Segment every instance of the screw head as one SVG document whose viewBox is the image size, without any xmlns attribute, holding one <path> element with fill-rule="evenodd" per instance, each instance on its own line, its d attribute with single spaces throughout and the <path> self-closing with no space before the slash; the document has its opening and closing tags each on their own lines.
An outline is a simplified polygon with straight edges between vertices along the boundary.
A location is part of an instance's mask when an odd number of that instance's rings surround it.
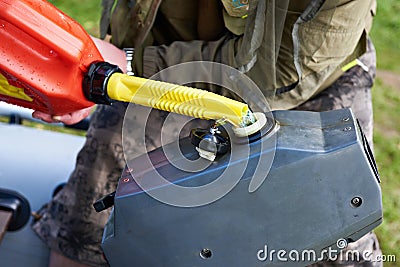
<svg viewBox="0 0 400 267">
<path fill-rule="evenodd" d="M 212 255 L 212 253 L 210 249 L 206 248 L 205 248 L 200 251 L 200 255 L 203 259 L 207 259 L 211 257 Z"/>
<path fill-rule="evenodd" d="M 360 207 L 362 203 L 362 198 L 357 196 L 358 197 L 353 197 L 351 201 L 351 205 L 354 207 Z"/>
</svg>

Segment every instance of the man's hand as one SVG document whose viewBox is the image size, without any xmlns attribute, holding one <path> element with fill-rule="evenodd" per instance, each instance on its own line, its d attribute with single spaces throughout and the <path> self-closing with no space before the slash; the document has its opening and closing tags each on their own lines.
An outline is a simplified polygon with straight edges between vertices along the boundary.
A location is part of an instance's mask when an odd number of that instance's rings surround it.
<svg viewBox="0 0 400 267">
<path fill-rule="evenodd" d="M 79 122 L 89 116 L 93 107 L 88 107 L 90 108 L 87 108 L 76 111 L 66 114 L 59 116 L 53 116 L 43 112 L 38 111 L 34 111 L 32 115 L 32 117 L 43 120 L 44 121 L 50 123 L 61 122 L 68 125 L 74 124 Z"/>
<path fill-rule="evenodd" d="M 95 44 L 97 48 L 100 52 L 104 60 L 105 61 L 112 64 L 117 65 L 125 74 L 126 70 L 126 65 L 127 65 L 125 53 L 124 51 L 118 48 L 112 44 L 106 41 L 93 37 L 92 38 L 92 39 Z"/>
</svg>

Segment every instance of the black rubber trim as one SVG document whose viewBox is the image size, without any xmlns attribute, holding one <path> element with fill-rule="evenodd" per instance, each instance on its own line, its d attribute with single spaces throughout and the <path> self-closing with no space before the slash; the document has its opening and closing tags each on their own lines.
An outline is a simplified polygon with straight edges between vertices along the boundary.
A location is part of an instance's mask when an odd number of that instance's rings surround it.
<svg viewBox="0 0 400 267">
<path fill-rule="evenodd" d="M 12 212 L 11 220 L 8 226 L 8 231 L 15 231 L 20 229 L 26 225 L 30 218 L 31 210 L 29 202 L 23 195 L 15 191 L 7 189 L 0 188 L 0 210 L 8 211 Z"/>
</svg>

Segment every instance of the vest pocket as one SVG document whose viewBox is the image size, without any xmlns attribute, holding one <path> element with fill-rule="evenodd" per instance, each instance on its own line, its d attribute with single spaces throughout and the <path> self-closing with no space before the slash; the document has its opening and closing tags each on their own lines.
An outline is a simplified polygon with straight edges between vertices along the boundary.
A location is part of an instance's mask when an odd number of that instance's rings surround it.
<svg viewBox="0 0 400 267">
<path fill-rule="evenodd" d="M 365 28 L 365 22 L 369 12 L 370 1 L 362 0 L 351 0 L 349 1 L 339 0 L 336 6 L 325 8 L 313 19 L 306 23 L 299 24 L 300 52 L 300 57 L 303 61 L 303 66 L 307 66 L 312 71 L 320 71 L 331 65 L 339 65 L 349 56 L 353 53 L 359 42 Z"/>
</svg>

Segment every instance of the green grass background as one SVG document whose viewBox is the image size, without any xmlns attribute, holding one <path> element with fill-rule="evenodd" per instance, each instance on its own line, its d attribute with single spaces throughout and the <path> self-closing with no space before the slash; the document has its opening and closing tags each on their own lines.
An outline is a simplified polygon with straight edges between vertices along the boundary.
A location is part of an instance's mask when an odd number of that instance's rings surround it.
<svg viewBox="0 0 400 267">
<path fill-rule="evenodd" d="M 400 84 L 392 84 L 387 80 L 381 77 L 378 72 L 378 76 L 373 89 L 374 121 L 374 140 L 375 154 L 381 177 L 381 183 L 383 199 L 384 215 L 383 223 L 376 230 L 383 253 L 388 254 L 396 255 L 397 262 L 385 263 L 384 266 L 400 266 L 400 169 Z M 383 1 L 378 1 L 378 7 L 371 34 L 373 40 L 377 51 L 377 65 L 378 71 L 390 71 L 395 75 L 400 76 L 400 1 L 396 0 L 385 0 Z"/>
<path fill-rule="evenodd" d="M 383 224 L 376 229 L 377 234 L 384 254 L 396 255 L 397 261 L 400 262 L 400 182 L 400 85 L 394 86 L 387 85 L 387 81 L 382 79 L 378 76 L 373 91 L 374 113 L 374 142 L 376 159 L 380 172 L 382 183 L 384 214 L 384 219 Z M 383 1 L 378 1 L 378 8 L 371 34 L 377 50 L 378 70 L 386 70 L 394 73 L 400 75 L 400 0 L 385 0 Z M 101 0 L 86 0 L 82 1 L 74 0 L 51 0 L 49 1 L 82 24 L 89 33 L 98 37 L 99 31 L 98 25 L 101 11 Z M 400 265 L 395 263 L 385 263 L 385 266 L 396 266 Z"/>
</svg>

